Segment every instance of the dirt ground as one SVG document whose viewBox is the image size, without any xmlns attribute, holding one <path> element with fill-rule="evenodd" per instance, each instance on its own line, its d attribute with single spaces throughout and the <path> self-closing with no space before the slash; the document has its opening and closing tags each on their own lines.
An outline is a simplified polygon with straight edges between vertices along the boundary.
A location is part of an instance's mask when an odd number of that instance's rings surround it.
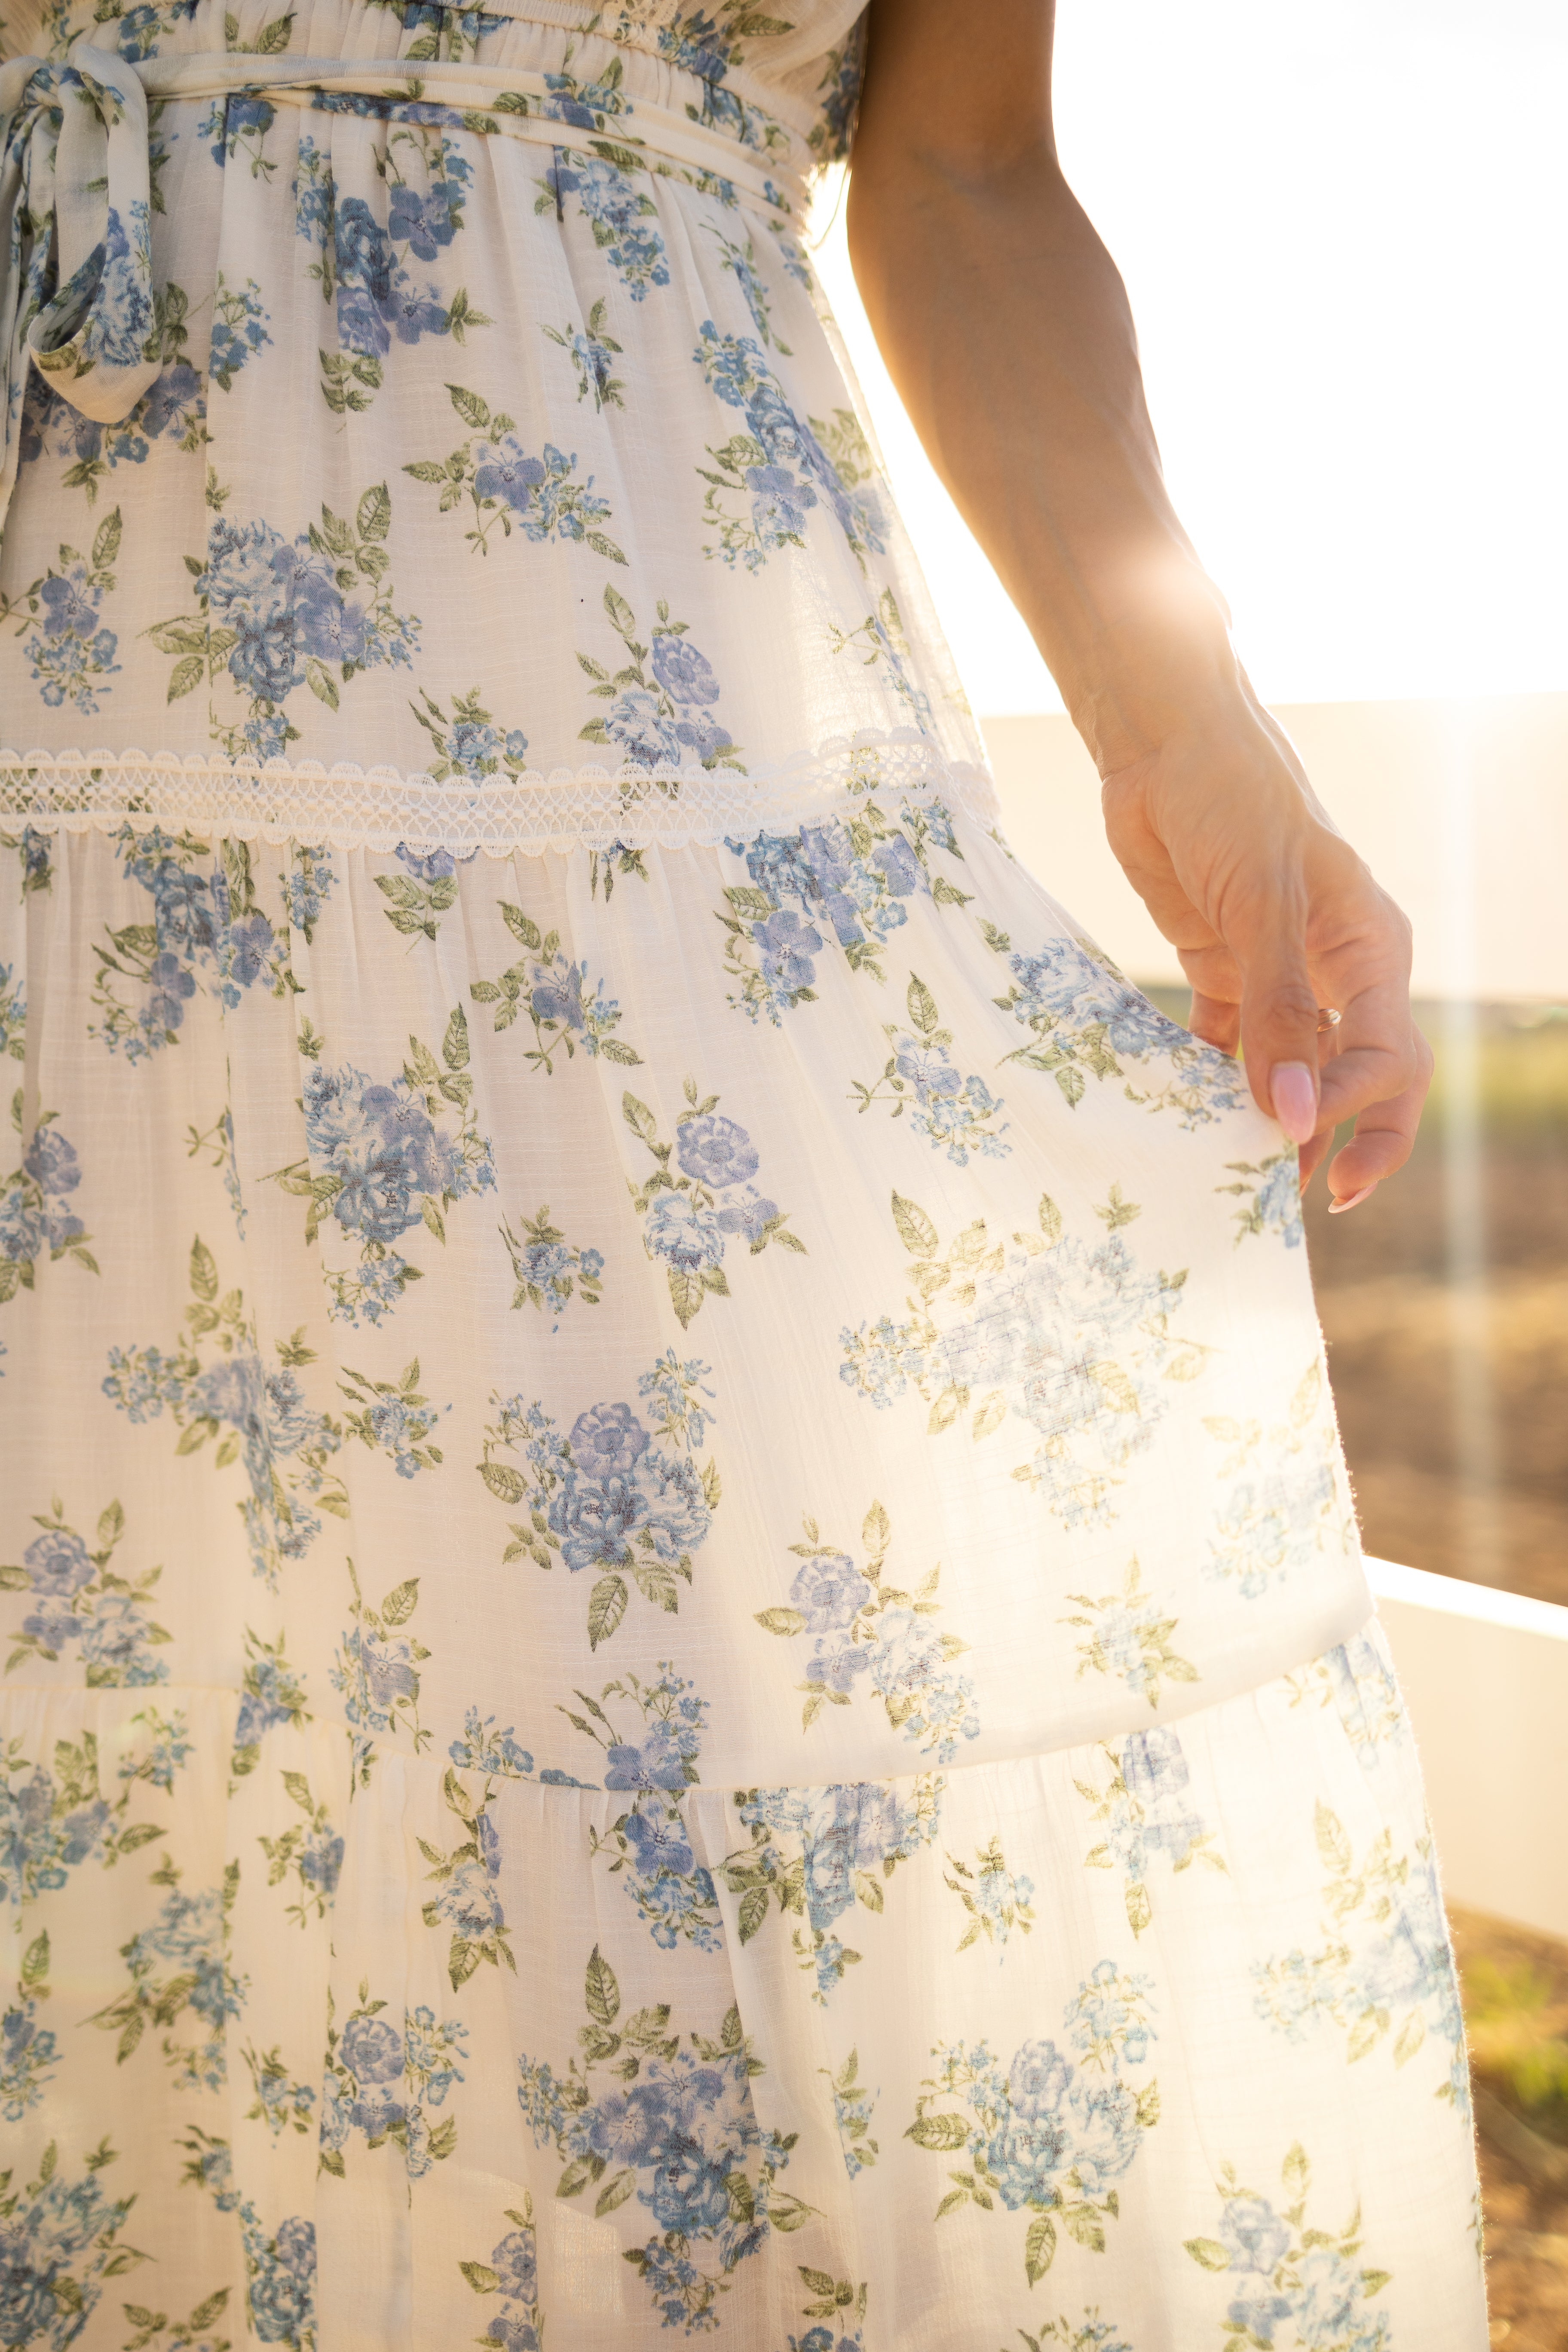
<svg viewBox="0 0 1568 2352">
<path fill-rule="evenodd" d="M 1329 1219 L 1321 1177 L 1307 1196 L 1308 1235 L 1341 1423 L 1368 1551 L 1384 1558 L 1568 1603 L 1568 1162 L 1554 1151 L 1500 1147 L 1487 1160 L 1488 1250 L 1484 1285 L 1468 1327 L 1445 1274 L 1444 1168 L 1438 1152 L 1423 1152 L 1399 1178 L 1347 1217 Z M 1473 1351 L 1467 1387 L 1458 1351 Z M 1460 1423 L 1470 1412 L 1468 1448 Z"/>
<path fill-rule="evenodd" d="M 1568 2101 L 1561 2095 L 1538 2102 L 1522 2095 L 1568 2070 L 1568 1946 L 1468 1911 L 1450 1911 L 1470 2033 L 1483 2201 L 1491 2345 L 1514 2352 L 1568 2352 Z"/>
</svg>

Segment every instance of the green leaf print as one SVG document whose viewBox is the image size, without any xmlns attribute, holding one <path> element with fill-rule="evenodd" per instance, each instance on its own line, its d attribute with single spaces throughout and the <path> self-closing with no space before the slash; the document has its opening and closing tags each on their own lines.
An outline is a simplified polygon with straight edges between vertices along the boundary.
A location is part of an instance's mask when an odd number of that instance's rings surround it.
<svg viewBox="0 0 1568 2352">
<path fill-rule="evenodd" d="M 1339 2232 L 1305 2225 L 1311 2167 L 1300 2141 L 1289 2150 L 1280 2170 L 1285 2200 L 1281 2206 L 1240 2182 L 1229 2163 L 1222 2166 L 1215 2186 L 1222 2206 L 1218 2238 L 1198 2236 L 1184 2242 L 1184 2250 L 1200 2269 L 1212 2273 L 1236 2273 L 1232 2285 L 1217 2291 L 1226 2306 L 1214 2315 L 1227 2347 L 1237 2343 L 1237 2307 L 1246 2315 L 1249 2303 L 1271 2336 L 1288 2318 L 1303 2344 L 1321 2333 L 1322 2315 L 1332 2313 L 1336 2341 L 1382 2348 L 1391 2345 L 1388 2318 L 1365 2309 L 1390 2282 L 1391 2273 L 1358 2265 L 1363 2232 L 1359 2205 Z"/>
<path fill-rule="evenodd" d="M 933 2154 L 967 2153 L 970 2168 L 948 2174 L 956 2186 L 938 2204 L 939 2220 L 963 2207 L 1031 2212 L 1024 2243 L 1025 2271 L 1032 2287 L 1054 2261 L 1059 2228 L 1091 2252 L 1105 2252 L 1107 2221 L 1121 2214 L 1117 2182 L 1135 2163 L 1143 2133 L 1157 2122 L 1159 2105 L 1152 2083 L 1134 2088 L 1127 2074 L 1144 2064 L 1154 2032 L 1150 2018 L 1150 1979 L 1122 1973 L 1110 1959 L 1100 1962 L 1064 2011 L 1064 2041 L 1079 2058 L 1076 2066 L 1052 2039 L 1026 2041 L 1007 2062 L 984 2042 L 935 2045 L 939 2071 L 923 2084 L 906 2137 Z"/>
<path fill-rule="evenodd" d="M 487 556 L 498 524 L 503 538 L 510 538 L 514 528 L 529 541 L 584 543 L 606 561 L 626 565 L 626 554 L 599 527 L 612 516 L 609 501 L 593 491 L 594 476 L 576 480 L 577 457 L 545 443 L 541 456 L 531 456 L 518 437 L 516 420 L 466 387 L 448 383 L 447 390 L 460 420 L 470 428 L 470 438 L 456 446 L 443 461 L 426 458 L 405 463 L 403 470 L 427 486 L 441 488 L 440 511 L 447 512 L 468 499 L 475 519 L 464 536 L 474 551 Z"/>
<path fill-rule="evenodd" d="M 19 1164 L 0 1181 L 0 1223 L 5 1230 L 0 1258 L 0 1306 L 36 1286 L 39 1263 L 57 1264 L 68 1257 L 85 1271 L 99 1274 L 99 1264 L 89 1246 L 92 1237 L 68 1204 L 83 1174 L 76 1149 L 56 1124 L 57 1113 L 46 1110 L 37 1117 L 29 1135 L 24 1126 L 24 1090 L 19 1087 L 11 1097 L 11 1125 L 22 1144 Z M 7 975 L 0 966 L 0 983 Z M 7 1006 L 0 1000 L 0 1017 Z"/>
<path fill-rule="evenodd" d="M 623 1095 L 623 1120 L 654 1158 L 655 1167 L 640 1186 L 627 1180 L 636 1213 L 644 1220 L 644 1243 L 648 1257 L 665 1264 L 672 1307 L 685 1329 L 710 1295 L 731 1295 L 724 1263 L 728 1243 L 743 1239 L 752 1258 L 773 1244 L 804 1255 L 806 1246 L 788 1227 L 788 1213 L 761 1194 L 754 1181 L 761 1157 L 747 1130 L 732 1118 L 716 1114 L 720 1097 L 700 1097 L 694 1079 L 685 1081 L 685 1108 L 676 1116 L 674 1146 L 659 1140 L 658 1123 L 649 1108 L 628 1091 Z"/>
<path fill-rule="evenodd" d="M 972 1154 L 1004 1157 L 1012 1150 L 1005 1140 L 1008 1122 L 995 1123 L 1005 1103 L 994 1097 L 978 1073 L 963 1077 L 950 1057 L 954 1034 L 941 1024 L 936 1000 L 920 977 L 911 973 L 907 991 L 909 1027 L 894 1023 L 882 1025 L 889 1046 L 889 1057 L 876 1082 L 853 1081 L 850 1098 L 862 1115 L 877 1102 L 889 1101 L 895 1119 L 910 1109 L 911 1128 L 958 1166 L 966 1166 Z"/>
<path fill-rule="evenodd" d="M 800 1688 L 805 1695 L 801 1727 L 808 1731 L 826 1706 L 849 1706 L 861 1676 L 884 1704 L 889 1727 L 943 1764 L 955 1757 L 959 1740 L 977 1738 L 981 1727 L 971 1680 L 947 1671 L 969 1646 L 954 1634 L 938 1632 L 927 1622 L 939 1613 L 940 1563 L 908 1591 L 886 1569 L 891 1529 L 886 1510 L 874 1500 L 862 1525 L 863 1561 L 821 1540 L 816 1521 L 805 1521 L 805 1541 L 788 1548 L 802 1563 L 791 1584 L 791 1604 L 757 1612 L 756 1621 L 765 1632 L 789 1639 L 809 1630 L 816 1643 Z"/>
<path fill-rule="evenodd" d="M 0 1591 L 26 1591 L 32 1596 L 26 1619 L 5 1665 L 7 1675 L 25 1664 L 55 1665 L 66 1659 L 89 1688 L 142 1686 L 168 1681 L 170 1666 L 152 1652 L 174 1637 L 150 1614 L 163 1570 L 158 1565 L 132 1576 L 117 1572 L 110 1563 L 126 1525 L 119 1501 L 111 1502 L 98 1517 L 96 1550 L 66 1520 L 58 1496 L 47 1515 L 35 1515 L 35 1525 L 43 1531 L 26 1546 L 20 1563 L 0 1565 Z"/>
<path fill-rule="evenodd" d="M 494 981 L 481 980 L 469 983 L 472 1001 L 495 1006 L 492 1025 L 497 1034 L 511 1027 L 525 1012 L 535 1034 L 535 1044 L 524 1055 L 536 1073 L 553 1076 L 559 1055 L 574 1060 L 580 1046 L 588 1059 L 602 1057 L 623 1066 L 641 1065 L 642 1055 L 615 1034 L 622 1016 L 617 1001 L 606 995 L 602 977 L 588 994 L 588 961 L 574 961 L 563 953 L 559 930 L 544 931 L 521 908 L 505 901 L 496 902 L 505 926 L 527 950 L 525 959 L 512 964 Z"/>
</svg>

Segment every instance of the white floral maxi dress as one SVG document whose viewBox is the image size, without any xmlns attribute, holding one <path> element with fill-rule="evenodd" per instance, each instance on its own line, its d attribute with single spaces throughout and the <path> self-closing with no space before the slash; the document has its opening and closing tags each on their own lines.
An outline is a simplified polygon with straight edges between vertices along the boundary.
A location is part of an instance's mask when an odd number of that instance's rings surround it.
<svg viewBox="0 0 1568 2352">
<path fill-rule="evenodd" d="M 710 2332 L 747 2352 L 995 2352 L 998 2346 L 1473 2352 L 1485 2339 L 1464 2048 L 1415 1758 L 1363 1576 L 1302 1250 L 1293 1159 L 1237 1076 L 1131 990 L 1004 846 L 972 728 L 858 417 L 801 235 L 803 174 L 842 149 L 859 67 L 852 0 L 810 0 L 795 24 L 739 5 L 478 11 L 376 0 L 26 0 L 5 31 L 5 520 L 0 575 L 0 995 L 16 1139 L 0 1163 L 5 1788 L 0 2346 L 208 2352 L 253 2341 L 328 2352 L 615 2352 Z"/>
</svg>

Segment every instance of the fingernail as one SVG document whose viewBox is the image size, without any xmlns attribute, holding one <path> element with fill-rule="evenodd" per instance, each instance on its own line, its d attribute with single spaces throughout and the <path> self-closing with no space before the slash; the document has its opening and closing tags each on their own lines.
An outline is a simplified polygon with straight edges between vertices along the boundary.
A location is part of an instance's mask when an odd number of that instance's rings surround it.
<svg viewBox="0 0 1568 2352">
<path fill-rule="evenodd" d="M 1317 1097 L 1312 1073 L 1304 1063 L 1289 1062 L 1275 1066 L 1270 1077 L 1270 1097 L 1275 1118 L 1289 1139 L 1300 1146 L 1310 1139 L 1317 1126 Z"/>
<path fill-rule="evenodd" d="M 1375 1183 L 1369 1183 L 1351 1195 L 1342 1199 L 1331 1200 L 1329 1205 L 1329 1214 L 1343 1214 L 1367 1199 L 1375 1189 Z"/>
</svg>

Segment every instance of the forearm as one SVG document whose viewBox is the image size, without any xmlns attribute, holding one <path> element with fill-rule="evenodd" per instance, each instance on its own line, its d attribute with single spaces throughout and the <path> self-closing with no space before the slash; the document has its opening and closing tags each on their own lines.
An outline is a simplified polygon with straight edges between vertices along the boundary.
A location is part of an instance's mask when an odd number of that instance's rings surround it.
<svg viewBox="0 0 1568 2352">
<path fill-rule="evenodd" d="M 1214 709 L 1250 700 L 1230 648 L 1223 601 L 1203 572 L 1168 499 L 1143 395 L 1133 324 L 1120 275 L 1042 144 L 971 168 L 880 131 L 874 116 L 862 129 L 850 184 L 848 233 L 857 281 L 889 371 L 933 463 L 1032 631 L 1102 772 L 1116 771 Z"/>
</svg>

